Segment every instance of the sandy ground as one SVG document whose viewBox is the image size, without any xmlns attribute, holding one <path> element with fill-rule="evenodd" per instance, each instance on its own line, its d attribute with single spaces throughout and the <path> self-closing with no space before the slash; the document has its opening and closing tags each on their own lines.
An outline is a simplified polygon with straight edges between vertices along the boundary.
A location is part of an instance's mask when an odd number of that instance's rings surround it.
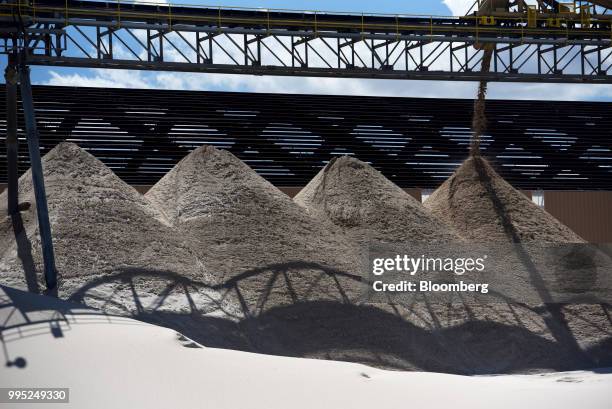
<svg viewBox="0 0 612 409">
<path fill-rule="evenodd" d="M 48 404 L 44 407 L 97 408 L 210 408 L 221 409 L 249 408 L 253 409 L 296 408 L 401 408 L 412 407 L 433 409 L 452 407 L 458 409 L 496 408 L 583 409 L 609 408 L 611 403 L 612 374 L 608 371 L 592 372 L 583 371 L 534 375 L 486 376 L 471 377 L 421 372 L 406 373 L 380 370 L 358 364 L 280 357 L 202 347 L 171 330 L 126 318 L 106 316 L 98 312 L 44 297 L 0 287 L 0 319 L 3 326 L 19 326 L 2 331 L 6 363 L 22 358 L 26 365 L 21 368 L 3 365 L 0 369 L 0 384 L 4 387 L 70 387 L 70 404 Z M 2 406 L 9 408 L 39 407 L 34 405 L 16 404 Z M 59 322 L 60 330 L 50 331 L 52 321 Z M 40 321 L 27 325 L 27 319 Z"/>
</svg>

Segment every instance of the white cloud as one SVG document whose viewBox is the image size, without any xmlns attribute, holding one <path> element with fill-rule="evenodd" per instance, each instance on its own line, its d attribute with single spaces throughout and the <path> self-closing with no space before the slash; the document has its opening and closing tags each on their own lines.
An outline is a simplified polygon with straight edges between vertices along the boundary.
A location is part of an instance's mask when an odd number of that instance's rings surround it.
<svg viewBox="0 0 612 409">
<path fill-rule="evenodd" d="M 443 0 L 443 2 L 452 13 L 454 16 L 466 15 L 472 6 L 477 1 L 473 0 Z"/>
<path fill-rule="evenodd" d="M 47 85 L 70 86 L 88 87 L 111 88 L 152 88 L 152 84 L 138 72 L 122 70 L 89 69 L 81 74 L 61 74 L 52 70 L 49 72 L 50 78 L 46 83 Z"/>
<path fill-rule="evenodd" d="M 612 100 L 612 85 L 577 84 L 513 83 L 498 83 L 489 83 L 489 88 L 488 97 L 494 99 L 536 100 L 584 101 L 600 99 Z"/>
<path fill-rule="evenodd" d="M 476 91 L 476 84 L 471 82 L 443 81 L 364 80 L 358 79 L 259 76 L 243 75 L 153 72 L 118 70 L 89 70 L 81 74 L 62 75 L 54 71 L 50 72 L 51 77 L 46 84 L 51 85 L 118 88 L 143 88 L 189 90 L 215 90 L 278 93 L 354 95 L 445 98 L 474 98 Z M 612 99 L 612 85 L 571 84 L 503 83 L 490 83 L 488 97 L 499 99 L 591 100 L 596 99 Z"/>
<path fill-rule="evenodd" d="M 167 4 L 170 3 L 166 0 L 133 0 L 133 3 L 146 4 Z"/>
<path fill-rule="evenodd" d="M 479 7 L 475 6 L 476 0 L 442 0 L 442 2 L 455 16 L 466 15 L 470 9 L 473 11 L 477 10 Z M 537 0 L 525 0 L 525 3 L 531 5 L 535 5 L 539 4 Z M 472 5 L 474 7 L 472 10 Z"/>
</svg>

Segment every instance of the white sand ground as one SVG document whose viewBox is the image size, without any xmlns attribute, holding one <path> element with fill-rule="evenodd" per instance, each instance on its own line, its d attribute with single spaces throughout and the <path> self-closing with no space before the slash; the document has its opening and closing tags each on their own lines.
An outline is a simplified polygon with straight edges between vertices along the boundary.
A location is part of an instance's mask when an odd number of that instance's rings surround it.
<svg viewBox="0 0 612 409">
<path fill-rule="evenodd" d="M 529 375 L 467 377 L 433 373 L 384 371 L 357 364 L 271 356 L 202 347 L 181 337 L 174 331 L 126 318 L 106 316 L 94 310 L 84 310 L 69 304 L 0 287 L 0 325 L 6 362 L 13 362 L 20 357 L 27 361 L 24 368 L 3 365 L 0 369 L 0 387 L 70 387 L 70 404 L 18 404 L 2 406 L 23 409 L 28 407 L 95 408 L 212 408 L 216 409 L 333 408 L 451 408 L 461 409 L 492 408 L 583 409 L 612 407 L 612 373 L 575 372 Z M 50 331 L 50 321 L 60 321 L 61 331 Z M 43 320 L 37 324 L 24 324 L 28 321 Z"/>
</svg>

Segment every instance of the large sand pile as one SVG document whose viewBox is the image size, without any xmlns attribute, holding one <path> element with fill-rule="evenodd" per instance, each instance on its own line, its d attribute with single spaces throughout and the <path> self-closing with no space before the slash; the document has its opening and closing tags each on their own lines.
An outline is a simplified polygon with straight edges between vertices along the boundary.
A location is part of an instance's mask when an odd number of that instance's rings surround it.
<svg viewBox="0 0 612 409">
<path fill-rule="evenodd" d="M 359 266 L 356 249 L 336 232 L 334 227 L 311 217 L 287 196 L 260 176 L 252 169 L 229 152 L 205 145 L 195 150 L 178 163 L 169 173 L 147 192 L 146 197 L 162 211 L 177 230 L 186 236 L 192 237 L 198 242 L 200 255 L 213 275 L 212 284 L 237 292 L 243 300 L 243 306 L 250 313 L 256 314 L 270 307 L 312 300 L 331 300 L 343 302 L 357 296 L 355 279 L 346 276 Z"/>
<path fill-rule="evenodd" d="M 529 251 L 539 246 L 543 249 L 552 244 L 569 243 L 585 243 L 580 237 L 545 211 L 537 206 L 498 175 L 485 159 L 478 157 L 471 157 L 462 164 L 453 175 L 438 188 L 425 203 L 425 207 L 442 220 L 455 228 L 460 235 L 475 243 L 485 243 L 491 249 L 496 249 L 493 257 L 506 257 L 520 261 L 529 273 L 532 282 L 535 286 L 543 273 L 542 268 L 551 268 L 545 259 Z M 548 367 L 575 368 L 608 365 L 612 362 L 612 349 L 609 344 L 612 337 L 612 324 L 609 306 L 580 304 L 562 305 L 528 305 L 524 303 L 511 301 L 507 304 L 478 305 L 456 309 L 454 326 L 467 328 L 483 328 L 469 337 L 482 338 L 484 327 L 504 324 L 511 335 L 508 339 L 513 348 L 506 350 L 509 354 L 501 354 L 499 349 L 490 347 L 502 339 L 497 338 L 482 348 L 494 355 L 504 371 L 517 369 L 524 365 L 537 369 Z M 539 291 L 544 297 L 548 290 L 541 286 Z M 513 271 L 507 271 L 509 280 L 514 280 Z M 472 359 L 470 365 L 477 368 L 476 360 Z M 520 243 L 530 243 L 527 248 Z M 449 344 L 456 341 L 446 340 Z M 457 331 L 463 337 L 467 335 Z"/>
<path fill-rule="evenodd" d="M 275 328 L 275 324 L 262 317 L 269 331 L 275 331 L 289 343 L 293 344 L 299 355 L 358 361 L 384 367 L 463 373 L 495 373 L 549 369 L 567 369 L 590 366 L 589 359 L 576 349 L 579 341 L 584 350 L 594 350 L 591 355 L 603 360 L 610 358 L 599 351 L 607 331 L 601 329 L 602 319 L 589 323 L 589 318 L 595 315 L 602 317 L 603 310 L 567 309 L 578 342 L 567 327 L 540 313 L 540 307 L 501 303 L 472 305 L 460 303 L 444 304 L 433 302 L 396 302 L 387 304 L 351 306 L 334 309 L 333 315 L 315 305 L 292 307 L 293 313 L 299 320 L 282 323 L 283 328 Z M 415 200 L 368 165 L 349 157 L 335 159 L 323 170 L 296 196 L 295 201 L 319 218 L 329 220 L 344 231 L 357 234 L 359 239 L 372 239 L 395 243 L 404 242 L 407 255 L 416 248 L 420 251 L 430 246 L 435 249 L 458 242 L 453 229 L 430 214 Z M 335 322 L 348 321 L 346 317 L 356 317 L 351 325 L 343 325 L 340 337 Z M 438 213 L 440 218 L 452 225 L 446 214 Z M 376 353 L 368 355 L 358 355 L 359 349 Z"/>
<path fill-rule="evenodd" d="M 383 367 L 461 373 L 499 373 L 548 369 L 561 370 L 611 363 L 609 322 L 601 321 L 610 308 L 573 306 L 551 313 L 543 307 L 511 304 L 477 305 L 423 303 L 364 305 L 358 299 L 362 288 L 356 273 L 362 267 L 363 247 L 351 242 L 353 232 L 388 241 L 415 239 L 447 246 L 456 236 L 444 232 L 444 225 L 432 218 L 393 184 L 352 159 L 339 159 L 309 189 L 314 190 L 309 209 L 328 209 L 314 217 L 228 152 L 204 146 L 188 155 L 143 198 L 93 157 L 72 144 L 61 144 L 43 159 L 60 282 L 60 295 L 111 311 L 170 326 L 202 344 L 285 355 L 352 361 Z M 0 273 L 4 284 L 39 290 L 42 270 L 34 207 L 17 217 L 3 219 L 0 232 Z M 21 201 L 34 202 L 29 173 L 20 179 Z M 469 205 L 467 196 L 453 214 L 461 220 L 460 209 Z M 591 358 L 575 353 L 581 347 Z M 5 207 L 6 195 L 1 195 L 0 202 Z M 241 308 L 234 307 L 234 296 Z M 500 232 L 496 237 L 508 241 Z"/>
<path fill-rule="evenodd" d="M 134 315 L 155 321 L 161 320 L 163 315 L 197 311 L 201 314 L 239 315 L 240 311 L 228 302 L 218 302 L 218 292 L 206 288 L 202 283 L 208 281 L 210 276 L 188 241 L 168 226 L 162 214 L 156 211 L 143 196 L 126 184 L 101 162 L 74 144 L 62 142 L 42 158 L 58 274 L 60 297 L 78 300 L 114 313 Z M 20 203 L 30 203 L 30 208 L 13 217 L 6 217 L 6 192 L 0 196 L 0 210 L 2 217 L 0 227 L 0 276 L 3 284 L 38 292 L 42 290 L 42 261 L 31 175 L 29 171 L 19 179 Z"/>
<path fill-rule="evenodd" d="M 344 230 L 358 235 L 365 239 L 389 242 L 406 242 L 439 243 L 454 241 L 458 239 L 451 229 L 429 214 L 419 202 L 371 166 L 355 158 L 346 156 L 335 158 L 317 174 L 313 179 L 293 200 L 319 218 L 331 220 L 334 224 Z"/>
<path fill-rule="evenodd" d="M 485 159 L 477 157 L 471 157 L 462 164 L 449 179 L 444 182 L 424 203 L 425 207 L 441 220 L 454 227 L 459 234 L 472 241 L 482 242 L 497 241 L 526 242 L 531 241 L 559 243 L 579 243 L 584 242 L 580 237 L 541 208 L 536 205 L 499 176 Z"/>
</svg>

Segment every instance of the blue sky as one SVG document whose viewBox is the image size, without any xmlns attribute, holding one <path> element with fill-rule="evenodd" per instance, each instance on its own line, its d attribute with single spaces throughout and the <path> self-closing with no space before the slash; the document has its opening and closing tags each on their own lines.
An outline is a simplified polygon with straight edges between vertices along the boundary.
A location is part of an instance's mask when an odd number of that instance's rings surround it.
<svg viewBox="0 0 612 409">
<path fill-rule="evenodd" d="M 34 84 L 65 85 L 110 87 L 157 88 L 230 91 L 349 94 L 393 96 L 418 96 L 444 98 L 474 98 L 477 84 L 467 82 L 369 80 L 324 78 L 259 77 L 215 74 L 185 74 L 162 72 L 78 69 L 50 67 L 32 67 L 32 80 Z M 231 0 L 225 1 L 181 0 L 173 3 L 275 8 L 376 13 L 441 15 L 464 14 L 474 0 L 432 0 L 428 1 L 406 0 L 379 0 L 375 1 L 351 0 L 321 0 L 299 1 L 277 0 Z M 612 85 L 517 84 L 491 83 L 489 94 L 490 98 L 519 99 L 591 100 L 612 101 Z M 3 57 L 2 64 L 7 64 Z"/>
<path fill-rule="evenodd" d="M 435 0 L 431 1 L 403 0 L 383 0 L 371 1 L 355 0 L 351 1 L 347 0 L 320 0 L 298 1 L 276 0 L 235 0 L 205 3 L 198 1 L 181 0 L 173 3 L 188 4 L 204 4 L 252 7 L 273 8 L 279 8 L 303 10 L 348 11 L 383 13 L 394 13 L 433 14 L 447 15 L 451 12 L 443 3 Z"/>
</svg>

